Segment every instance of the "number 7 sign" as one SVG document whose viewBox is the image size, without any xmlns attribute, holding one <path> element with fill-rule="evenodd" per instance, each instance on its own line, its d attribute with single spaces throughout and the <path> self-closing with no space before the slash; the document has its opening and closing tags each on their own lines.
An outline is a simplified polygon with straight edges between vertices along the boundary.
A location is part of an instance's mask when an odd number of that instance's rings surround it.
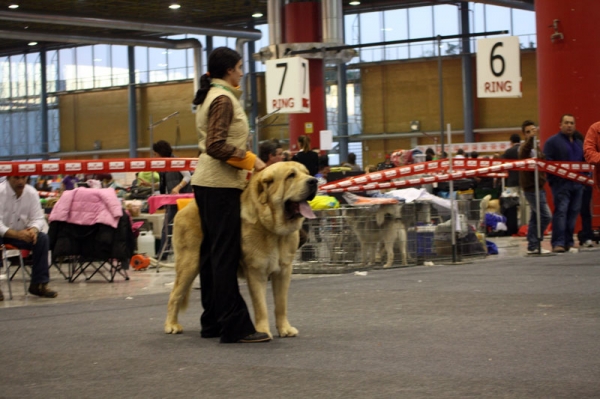
<svg viewBox="0 0 600 399">
<path fill-rule="evenodd" d="M 291 57 L 266 61 L 266 85 L 267 113 L 273 112 L 279 109 L 279 113 L 310 113 L 309 63 L 306 59 L 298 57 Z"/>
<path fill-rule="evenodd" d="M 483 39 L 477 40 L 477 95 L 479 98 L 522 97 L 521 86 L 520 49 L 519 38 L 515 36 L 507 37 Z"/>
</svg>

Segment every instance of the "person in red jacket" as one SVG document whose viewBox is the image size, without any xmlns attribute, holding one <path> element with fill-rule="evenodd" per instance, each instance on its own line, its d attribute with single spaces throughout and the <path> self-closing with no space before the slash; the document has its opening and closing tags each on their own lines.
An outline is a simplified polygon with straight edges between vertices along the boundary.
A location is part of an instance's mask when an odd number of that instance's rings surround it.
<svg viewBox="0 0 600 399">
<path fill-rule="evenodd" d="M 584 141 L 583 148 L 585 160 L 589 163 L 596 166 L 594 175 L 594 179 L 596 187 L 600 189 L 600 121 L 591 125 L 586 134 Z"/>
</svg>

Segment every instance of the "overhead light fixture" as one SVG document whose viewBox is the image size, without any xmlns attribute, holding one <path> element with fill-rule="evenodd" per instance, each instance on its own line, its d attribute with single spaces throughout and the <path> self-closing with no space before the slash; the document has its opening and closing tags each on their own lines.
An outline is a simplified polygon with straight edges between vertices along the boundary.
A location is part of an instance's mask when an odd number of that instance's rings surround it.
<svg viewBox="0 0 600 399">
<path fill-rule="evenodd" d="M 349 5 L 353 6 L 357 6 L 361 4 L 361 2 L 360 1 L 352 0 L 354 1 L 350 1 L 349 4 Z"/>
<path fill-rule="evenodd" d="M 177 3 L 171 3 L 173 4 L 169 5 L 169 8 L 175 10 L 181 8 L 181 5 Z"/>
<path fill-rule="evenodd" d="M 19 5 L 17 4 L 12 4 L 7 7 L 10 9 L 15 9 L 19 8 Z"/>
<path fill-rule="evenodd" d="M 33 42 L 29 42 L 28 45 L 30 46 L 34 46 L 38 44 L 38 42 L 32 41 Z"/>
<path fill-rule="evenodd" d="M 252 15 L 253 18 L 259 18 L 263 17 L 263 13 L 259 11 L 255 11 Z"/>
<path fill-rule="evenodd" d="M 410 128 L 412 132 L 415 132 L 420 131 L 420 121 L 416 120 L 414 121 L 410 121 Z"/>
</svg>

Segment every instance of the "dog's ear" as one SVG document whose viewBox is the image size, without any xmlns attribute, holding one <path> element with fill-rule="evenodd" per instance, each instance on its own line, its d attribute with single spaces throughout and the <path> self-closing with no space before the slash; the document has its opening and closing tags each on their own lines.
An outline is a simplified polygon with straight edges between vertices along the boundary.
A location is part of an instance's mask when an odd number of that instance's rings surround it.
<svg viewBox="0 0 600 399">
<path fill-rule="evenodd" d="M 273 183 L 274 179 L 273 175 L 272 170 L 268 169 L 261 172 L 260 177 L 259 175 L 259 180 L 256 186 L 256 193 L 258 201 L 265 206 L 267 204 L 269 196 L 268 187 Z"/>
</svg>

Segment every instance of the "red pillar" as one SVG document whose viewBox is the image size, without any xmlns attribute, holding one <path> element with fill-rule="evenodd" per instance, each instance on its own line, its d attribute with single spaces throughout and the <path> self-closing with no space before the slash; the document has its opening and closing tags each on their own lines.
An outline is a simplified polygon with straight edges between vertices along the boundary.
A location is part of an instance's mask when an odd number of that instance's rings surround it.
<svg viewBox="0 0 600 399">
<path fill-rule="evenodd" d="M 307 134 L 311 139 L 311 147 L 320 149 L 320 137 L 319 132 L 326 128 L 325 107 L 325 100 L 323 63 L 323 59 L 309 59 L 310 105 L 311 112 L 306 114 L 290 114 L 289 119 L 290 141 L 290 149 L 294 152 L 298 150 L 297 141 L 298 137 Z M 285 19 L 284 37 L 287 43 L 322 42 L 320 2 L 291 2 L 284 7 Z"/>
<path fill-rule="evenodd" d="M 600 119 L 600 58 L 597 53 L 600 46 L 600 35 L 598 31 L 598 15 L 600 15 L 600 0 L 539 0 L 535 2 L 537 38 L 537 67 L 539 103 L 539 124 L 542 144 L 551 136 L 559 131 L 560 116 L 566 113 L 574 115 L 577 129 L 585 135 L 590 125 Z M 552 42 L 551 37 L 555 32 L 553 20 L 557 20 L 557 32 L 563 34 L 564 38 L 556 38 Z M 592 212 L 594 216 L 593 227 L 600 224 L 600 216 L 593 206 Z M 598 191 L 594 190 L 593 203 L 598 203 Z M 580 228 L 580 219 L 578 218 L 576 233 Z M 551 194 L 548 198 L 552 206 Z M 547 194 L 551 193 L 548 187 Z"/>
<path fill-rule="evenodd" d="M 542 142 L 559 131 L 560 116 L 566 113 L 574 115 L 577 128 L 584 136 L 590 125 L 600 119 L 600 57 L 597 52 L 600 47 L 600 35 L 598 29 L 598 15 L 600 15 L 600 0 L 544 0 L 535 2 L 537 38 L 537 65 L 539 108 L 539 123 Z M 555 19 L 559 20 L 558 31 L 564 35 L 563 39 L 550 40 L 555 31 L 552 26 Z"/>
</svg>

